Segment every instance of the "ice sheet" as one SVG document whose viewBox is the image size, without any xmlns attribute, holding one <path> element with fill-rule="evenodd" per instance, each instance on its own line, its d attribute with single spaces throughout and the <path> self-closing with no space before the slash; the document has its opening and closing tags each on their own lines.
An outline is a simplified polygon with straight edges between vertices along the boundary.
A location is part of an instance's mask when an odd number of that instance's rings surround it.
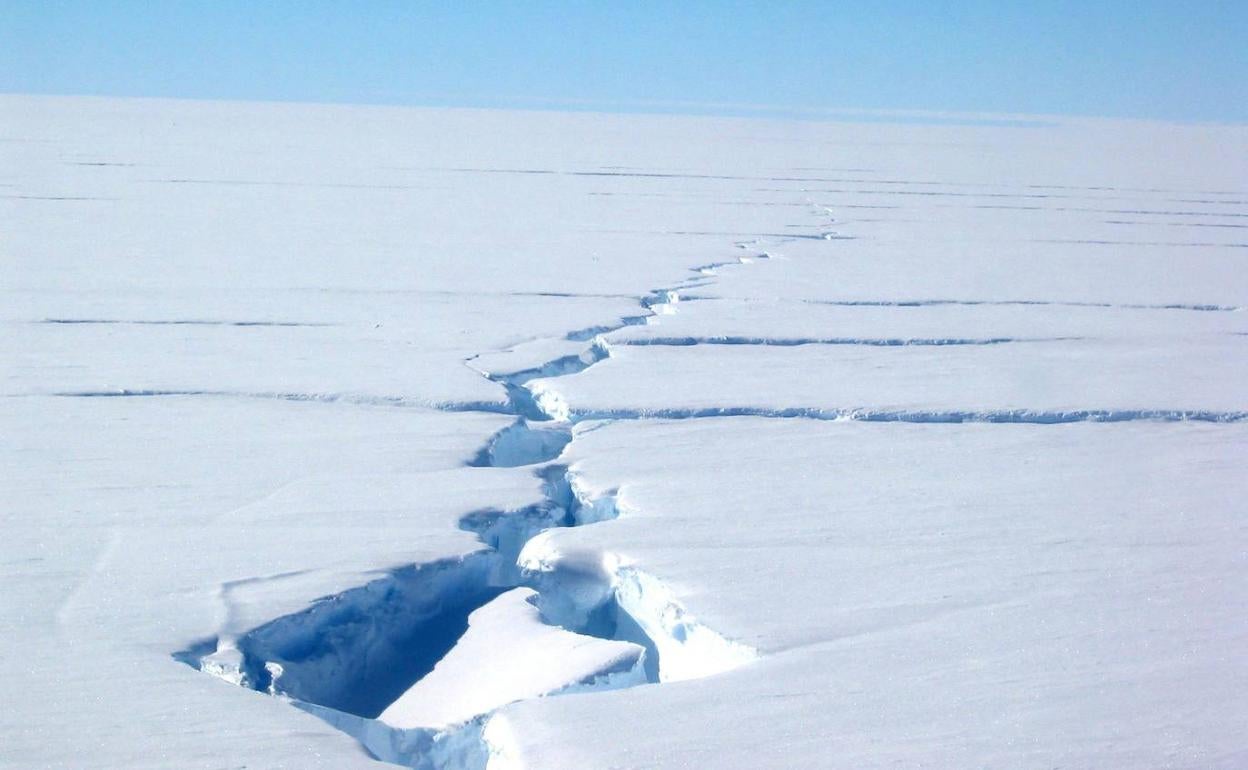
<svg viewBox="0 0 1248 770">
<path fill-rule="evenodd" d="M 0 151 L 0 469 L 4 473 L 0 674 L 10 695 L 0 713 L 0 766 L 31 767 L 375 767 L 375 758 L 433 770 L 613 767 L 1123 766 L 1234 767 L 1244 764 L 1244 411 L 1248 134 L 1243 127 L 1060 119 L 1011 126 L 854 123 L 2 96 Z M 623 689 L 579 693 L 563 687 L 621 651 L 646 652 Z M 375 718 L 401 700 L 414 726 L 397 728 Z M 506 681 L 487 674 L 515 651 Z"/>
</svg>

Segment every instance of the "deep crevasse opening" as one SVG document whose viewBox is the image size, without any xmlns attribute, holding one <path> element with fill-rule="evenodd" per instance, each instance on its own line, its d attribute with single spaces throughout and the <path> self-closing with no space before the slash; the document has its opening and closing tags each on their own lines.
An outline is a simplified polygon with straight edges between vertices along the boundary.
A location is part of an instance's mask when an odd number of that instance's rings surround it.
<svg viewBox="0 0 1248 770">
<path fill-rule="evenodd" d="M 491 716 L 503 703 L 450 727 L 398 729 L 377 719 L 387 707 L 426 677 L 449 655 L 469 629 L 469 619 L 515 586 L 531 586 L 542 621 L 575 634 L 637 645 L 644 650 L 636 670 L 603 671 L 536 696 L 545 697 L 693 678 L 725 671 L 758 657 L 751 648 L 728 640 L 696 620 L 662 582 L 606 551 L 564 555 L 551 548 L 553 530 L 608 521 L 622 514 L 618 490 L 593 495 L 567 465 L 547 465 L 536 471 L 544 478 L 546 503 L 514 511 L 477 511 L 461 518 L 461 527 L 478 534 L 487 549 L 465 557 L 403 568 L 366 585 L 317 602 L 304 611 L 278 618 L 234 639 L 220 639 L 178 654 L 181 659 L 231 683 L 282 697 L 353 736 L 380 760 L 431 770 L 492 770 L 517 766 Z"/>
<path fill-rule="evenodd" d="M 522 598 L 540 612 L 540 622 L 563 633 L 613 641 L 616 661 L 526 697 L 545 697 L 685 679 L 721 672 L 758 657 L 751 648 L 729 641 L 697 621 L 661 582 L 606 552 L 572 558 L 543 550 L 549 530 L 605 522 L 621 515 L 617 489 L 598 496 L 588 493 L 567 466 L 547 464 L 536 471 L 544 480 L 546 502 L 516 511 L 478 511 L 462 516 L 459 527 L 475 533 L 487 549 L 456 559 L 406 567 L 361 587 L 318 601 L 306 610 L 276 619 L 236 638 L 210 639 L 174 656 L 233 684 L 280 696 L 354 737 L 378 760 L 430 770 L 514 770 L 522 766 L 507 721 L 496 711 L 514 700 L 503 699 L 454 724 L 398 727 L 385 721 L 394 705 L 430 679 L 452 658 L 476 620 L 494 612 L 496 603 Z M 556 460 L 573 438 L 570 408 L 558 393 L 536 378 L 573 375 L 611 356 L 599 334 L 675 312 L 681 296 L 674 290 L 659 290 L 640 300 L 647 314 L 625 318 L 616 326 L 570 333 L 567 339 L 593 339 L 586 351 L 510 375 L 481 374 L 505 387 L 516 422 L 493 436 L 471 465 L 501 467 L 538 465 Z M 536 590 L 526 596 L 515 593 L 521 585 Z"/>
</svg>

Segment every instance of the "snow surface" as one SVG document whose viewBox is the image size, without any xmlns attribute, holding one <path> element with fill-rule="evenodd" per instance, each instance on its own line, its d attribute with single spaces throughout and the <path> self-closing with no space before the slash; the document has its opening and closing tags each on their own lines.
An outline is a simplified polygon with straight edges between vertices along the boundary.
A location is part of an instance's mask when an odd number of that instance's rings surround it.
<svg viewBox="0 0 1248 770">
<path fill-rule="evenodd" d="M 813 766 L 1239 766 L 1243 762 L 1245 595 L 1243 500 L 1248 492 L 1243 453 L 1248 425 L 1157 423 L 1043 425 L 835 423 L 748 418 L 618 422 L 577 436 L 572 457 L 588 484 L 617 485 L 635 513 L 604 525 L 549 533 L 565 554 L 611 548 L 666 578 L 711 627 L 759 649 L 762 660 L 716 677 L 652 688 L 516 706 L 505 711 L 532 766 L 655 767 L 671 761 L 671 744 L 634 735 L 667 735 L 672 714 L 682 714 L 680 762 L 738 768 L 809 763 Z M 629 729 L 604 740 L 599 725 L 624 713 Z"/>
<path fill-rule="evenodd" d="M 605 640 L 574 634 L 542 622 L 536 607 L 529 600 L 537 594 L 529 589 L 517 587 L 470 614 L 468 630 L 430 673 L 386 708 L 378 717 L 381 722 L 400 728 L 425 727 L 441 728 L 460 724 L 509 703 L 608 680 L 615 674 L 619 686 L 646 682 L 641 663 L 645 649 L 631 643 Z"/>
<path fill-rule="evenodd" d="M 18 768 L 370 768 L 380 760 L 433 769 L 760 767 L 1240 767 L 1248 761 L 1246 500 L 1248 496 L 1248 129 L 1053 118 L 1021 125 L 852 123 L 3 96 L 0 100 L 0 334 L 3 497 L 0 766 Z"/>
</svg>

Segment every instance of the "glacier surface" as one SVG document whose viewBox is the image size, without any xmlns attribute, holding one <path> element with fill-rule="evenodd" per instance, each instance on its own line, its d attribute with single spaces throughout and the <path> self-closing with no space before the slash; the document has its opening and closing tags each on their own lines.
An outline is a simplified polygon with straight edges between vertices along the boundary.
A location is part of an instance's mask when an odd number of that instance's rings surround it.
<svg viewBox="0 0 1248 770">
<path fill-rule="evenodd" d="M 1055 118 L 1016 125 L 845 123 L 524 112 L 0 96 L 0 328 L 3 501 L 0 767 L 369 768 L 387 762 L 432 770 L 720 767 L 1238 767 L 1247 762 L 1248 528 L 1248 128 Z"/>
</svg>

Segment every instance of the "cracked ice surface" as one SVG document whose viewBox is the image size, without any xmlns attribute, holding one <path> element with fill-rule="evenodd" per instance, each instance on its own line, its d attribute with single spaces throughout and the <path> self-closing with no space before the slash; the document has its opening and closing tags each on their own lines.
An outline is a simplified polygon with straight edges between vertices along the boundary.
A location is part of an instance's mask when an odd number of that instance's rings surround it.
<svg viewBox="0 0 1248 770">
<path fill-rule="evenodd" d="M 845 413 L 896 415 L 915 420 L 1020 418 L 1051 422 L 1087 414 L 1093 419 L 1145 419 L 1187 415 L 1201 419 L 1236 420 L 1248 417 L 1248 392 L 1227 387 L 1228 383 L 1248 382 L 1248 337 L 1222 335 L 1195 339 L 1130 341 L 1080 340 L 983 345 L 677 346 L 627 346 L 593 370 L 549 385 L 541 380 L 535 386 L 559 389 L 559 408 L 565 416 L 601 417 L 645 415 L 680 416 L 729 412 L 835 415 Z"/>
<path fill-rule="evenodd" d="M 840 767 L 965 766 L 1108 765 L 1234 766 L 1242 756 L 1245 670 L 1239 655 L 1248 626 L 1238 609 L 1248 594 L 1243 562 L 1246 426 L 1206 424 L 912 425 L 722 418 L 609 424 L 576 438 L 572 459 L 588 484 L 621 485 L 635 513 L 600 526 L 550 532 L 552 550 L 590 551 L 608 544 L 666 578 L 709 627 L 758 647 L 763 660 L 726 674 L 670 686 L 519 705 L 503 711 L 532 767 L 665 766 L 672 743 L 632 737 L 680 733 L 683 762 L 733 768 L 757 768 L 761 725 L 789 756 L 811 757 L 811 765 Z M 671 714 L 696 714 L 676 732 L 665 725 Z M 608 718 L 620 729 L 604 738 L 599 727 Z M 761 764 L 782 766 L 778 748 Z"/>
<path fill-rule="evenodd" d="M 798 123 L 673 117 L 1 97 L 0 248 L 7 267 L 0 306 L 4 493 L 0 672 L 11 695 L 0 718 L 0 766 L 67 767 L 377 767 L 376 758 L 423 768 L 1022 766 L 1237 766 L 1244 759 L 1244 449 L 1246 445 L 1244 129 L 1072 120 L 1039 127 Z"/>
</svg>

